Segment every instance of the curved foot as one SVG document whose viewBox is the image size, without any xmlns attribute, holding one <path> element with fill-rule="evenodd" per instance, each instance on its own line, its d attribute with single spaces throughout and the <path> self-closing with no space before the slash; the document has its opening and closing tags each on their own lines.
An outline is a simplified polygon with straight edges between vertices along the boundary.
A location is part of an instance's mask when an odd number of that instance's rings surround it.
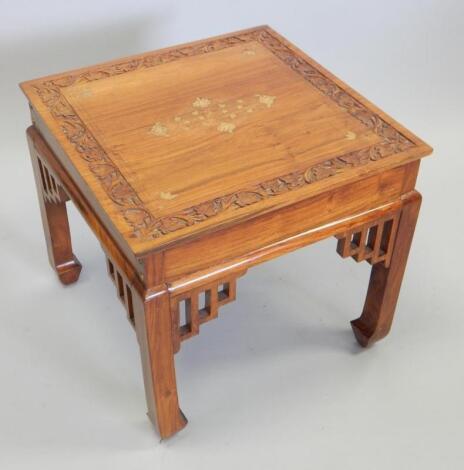
<svg viewBox="0 0 464 470">
<path fill-rule="evenodd" d="M 175 423 L 162 429 L 154 416 L 153 417 L 149 411 L 147 414 L 150 420 L 155 427 L 161 439 L 167 439 L 173 436 L 184 428 L 188 424 L 188 420 L 180 408 L 179 408 L 177 416 Z"/>
<path fill-rule="evenodd" d="M 383 338 L 389 333 L 392 323 L 404 273 L 416 223 L 421 201 L 421 195 L 414 191 L 403 197 L 403 205 L 391 256 L 391 260 L 388 266 L 386 262 L 377 263 L 372 268 L 367 295 L 361 317 L 351 322 L 355 337 L 361 346 L 366 347 Z"/>
<path fill-rule="evenodd" d="M 351 321 L 351 326 L 354 334 L 358 343 L 363 347 L 370 347 L 376 342 L 384 338 L 388 333 L 388 331 L 383 332 L 377 331 L 369 331 L 369 327 L 363 323 L 361 319 L 359 318 Z"/>
<path fill-rule="evenodd" d="M 78 259 L 73 255 L 73 259 L 70 261 L 62 264 L 55 267 L 58 277 L 62 284 L 67 285 L 71 284 L 75 282 L 79 279 L 80 273 L 82 269 L 82 266 Z"/>
<path fill-rule="evenodd" d="M 53 159 L 51 152 L 45 145 L 35 129 L 32 127 L 28 129 L 27 134 L 36 184 L 49 261 L 51 266 L 56 272 L 61 282 L 66 285 L 70 284 L 78 280 L 82 267 L 80 263 L 73 253 L 66 204 L 69 199 L 60 180 L 51 169 L 47 157 Z"/>
</svg>

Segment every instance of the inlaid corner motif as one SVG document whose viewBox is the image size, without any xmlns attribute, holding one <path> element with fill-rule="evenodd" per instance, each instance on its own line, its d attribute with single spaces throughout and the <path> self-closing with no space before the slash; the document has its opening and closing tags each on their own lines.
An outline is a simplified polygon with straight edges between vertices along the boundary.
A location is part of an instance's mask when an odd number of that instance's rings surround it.
<svg viewBox="0 0 464 470">
<path fill-rule="evenodd" d="M 219 133 L 232 134 L 236 129 L 239 122 L 243 121 L 250 115 L 257 111 L 272 108 L 277 97 L 263 94 L 255 94 L 250 97 L 240 98 L 233 100 L 216 100 L 205 97 L 196 97 L 188 108 L 182 113 L 176 115 L 166 121 L 156 121 L 150 129 L 149 133 L 157 137 L 167 137 L 175 135 L 179 132 L 204 128 L 210 128 L 214 129 Z"/>
<path fill-rule="evenodd" d="M 90 171 L 99 181 L 108 196 L 119 208 L 121 214 L 130 226 L 134 237 L 144 240 L 153 239 L 204 221 L 226 211 L 236 210 L 325 179 L 335 175 L 406 150 L 414 146 L 412 142 L 357 100 L 265 29 L 258 29 L 250 32 L 186 46 L 164 52 L 156 52 L 116 64 L 103 66 L 89 71 L 45 81 L 35 86 L 36 91 L 53 116 L 59 122 L 63 132 L 86 163 Z M 379 136 L 382 140 L 375 145 L 332 158 L 301 171 L 296 171 L 188 208 L 174 214 L 158 218 L 147 209 L 140 198 L 83 123 L 60 91 L 64 88 L 77 84 L 81 84 L 159 65 L 187 57 L 211 52 L 239 45 L 246 46 L 243 52 L 253 60 L 253 42 L 260 43 L 322 93 Z M 155 121 L 150 130 L 155 137 L 161 138 L 170 134 L 172 123 Z M 217 123 L 218 132 L 233 133 L 237 124 L 229 119 Z M 212 105 L 209 97 L 197 97 L 192 106 L 200 112 Z M 276 97 L 261 95 L 259 101 L 262 106 L 273 106 Z"/>
</svg>

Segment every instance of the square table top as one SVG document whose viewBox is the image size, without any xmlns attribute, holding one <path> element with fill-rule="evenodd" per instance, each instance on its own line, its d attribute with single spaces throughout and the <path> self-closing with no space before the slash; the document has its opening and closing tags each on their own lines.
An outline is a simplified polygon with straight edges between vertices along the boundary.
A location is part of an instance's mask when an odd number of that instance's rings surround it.
<svg viewBox="0 0 464 470">
<path fill-rule="evenodd" d="M 392 168 L 432 153 L 430 147 L 393 120 L 267 26 L 263 26 L 22 83 L 21 87 L 38 115 L 66 156 L 65 164 L 74 168 L 86 190 L 136 256 L 294 203 L 366 175 Z"/>
</svg>

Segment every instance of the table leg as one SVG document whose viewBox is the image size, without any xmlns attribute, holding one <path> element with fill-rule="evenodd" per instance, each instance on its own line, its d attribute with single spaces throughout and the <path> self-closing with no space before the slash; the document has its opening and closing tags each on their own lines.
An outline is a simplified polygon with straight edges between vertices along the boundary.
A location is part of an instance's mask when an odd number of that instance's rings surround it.
<svg viewBox="0 0 464 470">
<path fill-rule="evenodd" d="M 140 305 L 136 306 L 135 313 L 135 326 L 141 352 L 148 412 L 149 417 L 155 426 L 161 438 L 167 438 L 179 431 L 188 423 L 179 407 L 176 383 L 172 330 L 172 324 L 168 292 L 162 292 L 154 295 L 150 300 L 140 301 Z"/>
<path fill-rule="evenodd" d="M 66 206 L 67 197 L 60 185 L 58 181 L 39 158 L 32 142 L 29 139 L 31 157 L 38 194 L 39 203 L 50 264 L 56 272 L 60 280 L 64 284 L 69 284 L 78 280 L 82 266 L 72 251 L 71 239 Z"/>
<path fill-rule="evenodd" d="M 402 208 L 390 263 L 388 268 L 383 261 L 373 265 L 370 278 L 368 290 L 362 314 L 359 318 L 350 322 L 357 340 L 362 346 L 366 347 L 383 338 L 387 335 L 391 327 L 403 277 L 421 203 L 421 195 L 415 191 L 405 197 Z"/>
</svg>

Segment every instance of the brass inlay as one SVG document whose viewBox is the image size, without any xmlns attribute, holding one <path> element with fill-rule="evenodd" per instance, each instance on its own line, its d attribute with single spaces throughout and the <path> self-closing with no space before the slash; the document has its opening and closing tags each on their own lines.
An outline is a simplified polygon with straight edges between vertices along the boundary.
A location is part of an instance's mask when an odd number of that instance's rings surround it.
<svg viewBox="0 0 464 470">
<path fill-rule="evenodd" d="M 217 130 L 224 133 L 232 133 L 235 129 L 236 125 L 234 123 L 228 122 L 220 122 L 217 127 Z"/>
<path fill-rule="evenodd" d="M 193 107 L 202 108 L 206 108 L 210 106 L 211 102 L 211 100 L 207 98 L 201 97 L 197 97 L 195 101 L 194 101 L 192 105 Z"/>
<path fill-rule="evenodd" d="M 169 192 L 160 192 L 159 194 L 161 199 L 166 200 L 172 200 L 176 198 L 178 196 Z"/>
<path fill-rule="evenodd" d="M 168 136 L 168 129 L 166 126 L 159 122 L 157 122 L 151 127 L 150 132 L 151 133 L 156 136 Z"/>
<path fill-rule="evenodd" d="M 345 138 L 348 140 L 355 140 L 357 136 L 357 134 L 355 132 L 349 131 L 347 133 L 346 131 Z"/>
<path fill-rule="evenodd" d="M 276 100 L 275 96 L 260 94 L 256 94 L 251 96 L 228 101 L 216 100 L 206 97 L 196 97 L 193 101 L 190 108 L 184 112 L 178 114 L 164 122 L 158 121 L 150 128 L 149 133 L 157 137 L 170 137 L 183 130 L 193 130 L 196 128 L 215 128 L 218 132 L 225 133 L 233 133 L 244 119 L 251 113 L 255 111 L 265 110 L 272 107 Z"/>
<path fill-rule="evenodd" d="M 93 94 L 92 90 L 86 87 L 85 87 L 80 90 L 80 96 L 83 98 L 85 98 L 93 96 Z"/>
<path fill-rule="evenodd" d="M 265 105 L 269 108 L 273 105 L 276 98 L 275 96 L 263 95 L 256 95 L 258 98 L 260 103 L 264 104 Z"/>
<path fill-rule="evenodd" d="M 256 55 L 256 51 L 253 49 L 248 48 L 243 50 L 242 54 L 248 56 L 252 56 Z"/>
</svg>

